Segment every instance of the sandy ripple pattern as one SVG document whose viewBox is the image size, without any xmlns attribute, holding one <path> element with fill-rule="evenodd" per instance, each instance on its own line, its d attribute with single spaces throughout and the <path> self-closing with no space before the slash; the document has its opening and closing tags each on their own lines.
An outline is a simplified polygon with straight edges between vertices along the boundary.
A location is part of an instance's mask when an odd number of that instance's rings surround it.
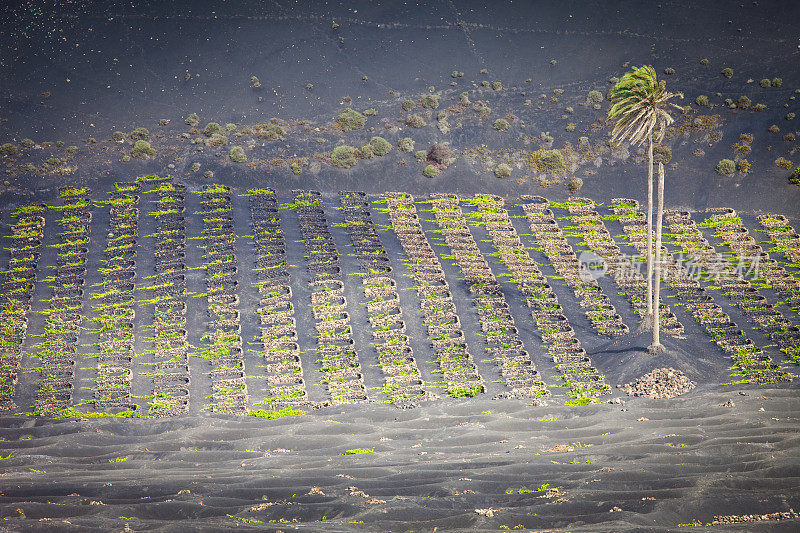
<svg viewBox="0 0 800 533">
<path fill-rule="evenodd" d="M 736 392 L 696 390 L 672 400 L 629 399 L 623 412 L 617 404 L 589 405 L 578 410 L 560 404 L 533 408 L 521 400 L 491 400 L 484 395 L 465 401 L 446 400 L 403 411 L 382 405 L 347 406 L 271 421 L 210 413 L 173 419 L 131 420 L 41 420 L 32 425 L 29 418 L 8 416 L 2 418 L 3 456 L 0 466 L 4 486 L 0 499 L 3 528 L 12 531 L 70 530 L 109 531 L 218 530 L 374 532 L 379 531 L 506 531 L 522 524 L 522 531 L 594 532 L 683 531 L 682 524 L 763 520 L 741 526 L 737 531 L 795 531 L 800 521 L 790 509 L 800 509 L 796 483 L 799 401 L 795 389 L 748 386 Z M 372 454 L 342 455 L 353 448 L 372 449 Z"/>
</svg>

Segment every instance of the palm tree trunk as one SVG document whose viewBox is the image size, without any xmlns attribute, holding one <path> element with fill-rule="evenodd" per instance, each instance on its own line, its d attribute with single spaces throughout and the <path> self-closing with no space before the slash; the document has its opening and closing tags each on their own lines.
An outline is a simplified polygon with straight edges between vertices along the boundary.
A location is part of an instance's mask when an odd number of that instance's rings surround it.
<svg viewBox="0 0 800 533">
<path fill-rule="evenodd" d="M 659 162 L 658 167 L 658 202 L 656 223 L 655 250 L 655 271 L 654 280 L 655 285 L 653 299 L 654 310 L 653 321 L 653 330 L 652 343 L 649 349 L 650 353 L 656 354 L 664 350 L 663 346 L 660 342 L 660 297 L 661 267 L 662 225 L 664 198 L 664 170 L 663 163 Z"/>
<path fill-rule="evenodd" d="M 645 325 L 648 328 L 652 326 L 653 312 L 653 214 L 653 137 L 650 133 L 648 144 L 648 195 L 647 218 L 647 305 Z"/>
</svg>

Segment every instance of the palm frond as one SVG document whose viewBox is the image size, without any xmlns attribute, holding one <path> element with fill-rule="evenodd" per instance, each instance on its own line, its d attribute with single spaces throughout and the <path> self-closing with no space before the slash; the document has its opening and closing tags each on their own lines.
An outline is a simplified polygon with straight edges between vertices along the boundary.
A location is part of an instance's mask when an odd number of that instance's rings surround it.
<svg viewBox="0 0 800 533">
<path fill-rule="evenodd" d="M 673 93 L 666 91 L 664 82 L 658 80 L 653 66 L 646 65 L 625 73 L 608 95 L 612 104 L 608 114 L 609 119 L 617 120 L 612 132 L 612 141 L 627 141 L 632 145 L 640 145 L 652 137 L 657 143 L 663 140 L 666 128 L 675 121 L 667 110 L 668 106 L 683 109 L 669 100 L 676 97 L 683 98 L 683 93 Z"/>
</svg>

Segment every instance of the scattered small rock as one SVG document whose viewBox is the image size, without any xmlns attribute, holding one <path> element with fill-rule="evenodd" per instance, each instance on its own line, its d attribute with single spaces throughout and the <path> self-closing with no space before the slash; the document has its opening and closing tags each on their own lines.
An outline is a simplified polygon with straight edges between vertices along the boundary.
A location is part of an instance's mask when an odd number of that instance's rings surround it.
<svg viewBox="0 0 800 533">
<path fill-rule="evenodd" d="M 486 508 L 488 509 L 475 509 L 475 513 L 488 518 L 492 518 L 494 515 L 495 511 L 490 508 Z"/>
<path fill-rule="evenodd" d="M 735 405 L 735 403 L 731 400 L 730 399 L 725 402 L 719 405 L 722 407 L 734 407 Z"/>
</svg>

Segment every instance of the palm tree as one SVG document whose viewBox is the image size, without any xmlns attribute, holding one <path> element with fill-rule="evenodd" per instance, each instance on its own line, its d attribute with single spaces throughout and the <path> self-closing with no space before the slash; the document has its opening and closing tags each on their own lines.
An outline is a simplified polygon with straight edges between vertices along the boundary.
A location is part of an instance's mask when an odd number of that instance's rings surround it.
<svg viewBox="0 0 800 533">
<path fill-rule="evenodd" d="M 659 342 L 658 322 L 655 318 L 658 312 L 659 302 L 653 298 L 653 273 L 655 260 L 653 246 L 653 145 L 662 141 L 667 126 L 675 121 L 668 112 L 668 106 L 682 109 L 668 100 L 677 96 L 683 98 L 683 93 L 672 93 L 665 90 L 665 82 L 658 80 L 653 67 L 646 65 L 626 73 L 612 89 L 608 97 L 612 104 L 607 117 L 616 121 L 612 134 L 612 141 L 626 141 L 632 146 L 648 142 L 648 155 L 647 268 L 647 312 L 644 324 L 653 326 L 653 342 L 650 349 L 656 352 L 664 349 Z M 658 219 L 660 228 L 663 208 L 663 198 L 661 198 Z M 663 174 L 659 174 L 659 190 L 663 192 Z M 660 246 L 658 250 L 660 262 Z M 660 229 L 658 238 L 660 244 Z"/>
</svg>

